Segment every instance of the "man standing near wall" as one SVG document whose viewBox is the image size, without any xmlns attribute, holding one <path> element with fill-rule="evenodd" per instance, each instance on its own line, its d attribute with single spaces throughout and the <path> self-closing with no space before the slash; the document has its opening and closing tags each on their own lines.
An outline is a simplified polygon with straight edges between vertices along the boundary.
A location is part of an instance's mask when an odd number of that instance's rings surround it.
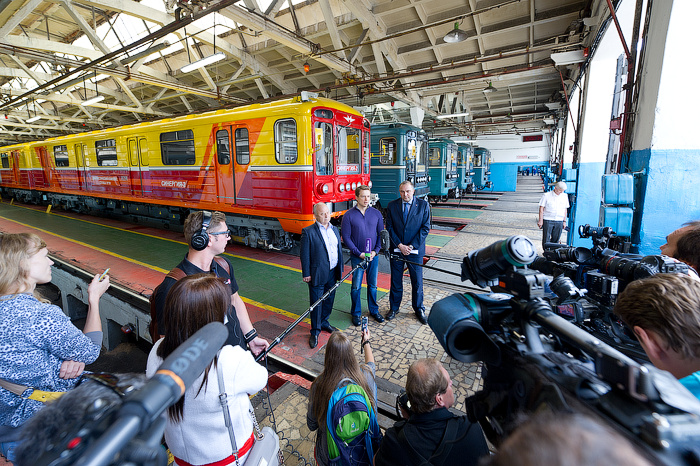
<svg viewBox="0 0 700 466">
<path fill-rule="evenodd" d="M 567 195 L 564 194 L 567 188 L 566 182 L 560 181 L 556 183 L 553 191 L 546 192 L 542 197 L 539 203 L 539 208 L 538 227 L 543 230 L 542 244 L 543 250 L 546 243 L 558 243 L 560 239 L 561 234 L 566 222 L 567 210 L 570 206 Z"/>
</svg>

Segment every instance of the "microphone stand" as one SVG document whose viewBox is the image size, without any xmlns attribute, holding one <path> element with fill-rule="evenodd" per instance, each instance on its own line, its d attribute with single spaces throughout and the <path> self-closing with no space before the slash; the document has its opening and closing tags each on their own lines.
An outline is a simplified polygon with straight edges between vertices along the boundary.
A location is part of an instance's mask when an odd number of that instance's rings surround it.
<svg viewBox="0 0 700 466">
<path fill-rule="evenodd" d="M 259 355 L 254 358 L 257 363 L 261 360 L 278 344 L 303 320 L 310 314 L 310 312 L 318 306 L 352 274 L 358 269 L 361 268 L 366 269 L 369 261 L 366 260 L 359 263 L 348 272 L 327 291 L 312 305 L 303 313 L 279 335 L 272 341 L 266 350 L 262 351 Z"/>
</svg>

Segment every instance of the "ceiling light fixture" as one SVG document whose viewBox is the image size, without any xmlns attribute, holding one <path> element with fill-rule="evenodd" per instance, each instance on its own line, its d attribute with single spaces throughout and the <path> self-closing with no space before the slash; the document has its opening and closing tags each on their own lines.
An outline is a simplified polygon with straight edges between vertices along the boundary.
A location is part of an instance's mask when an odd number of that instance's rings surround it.
<svg viewBox="0 0 700 466">
<path fill-rule="evenodd" d="M 104 96 L 102 95 L 98 95 L 94 97 L 86 100 L 80 103 L 82 104 L 79 105 L 85 106 L 89 106 L 102 101 L 103 99 L 104 101 Z"/>
<path fill-rule="evenodd" d="M 307 73 L 310 71 L 310 64 L 307 62 L 306 61 L 303 65 L 304 72 Z"/>
<path fill-rule="evenodd" d="M 469 37 L 467 33 L 459 29 L 459 22 L 454 22 L 454 29 L 447 33 L 443 38 L 444 42 L 449 43 L 456 43 L 464 41 Z"/>
<path fill-rule="evenodd" d="M 453 118 L 460 117 L 464 117 L 469 115 L 469 113 L 465 113 L 457 113 L 451 114 L 439 115 L 435 118 L 440 119 Z"/>
<path fill-rule="evenodd" d="M 496 90 L 498 89 L 493 86 L 491 81 L 489 81 L 488 84 L 489 85 L 485 88 L 484 88 L 482 92 L 486 94 L 490 93 L 498 91 Z"/>
<path fill-rule="evenodd" d="M 27 119 L 26 122 L 28 123 L 32 123 L 36 121 L 37 121 L 42 118 L 42 117 L 38 115 L 34 115 L 36 116 Z"/>
<path fill-rule="evenodd" d="M 198 69 L 225 59 L 225 55 L 223 52 L 219 52 L 212 55 L 203 58 L 199 60 L 181 67 L 180 71 L 186 73 Z"/>
</svg>

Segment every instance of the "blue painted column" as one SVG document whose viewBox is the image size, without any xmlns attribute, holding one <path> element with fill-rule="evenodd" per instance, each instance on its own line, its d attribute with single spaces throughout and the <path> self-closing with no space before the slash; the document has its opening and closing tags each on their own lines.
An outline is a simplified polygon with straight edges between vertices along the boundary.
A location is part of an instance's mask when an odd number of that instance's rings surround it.
<svg viewBox="0 0 700 466">
<path fill-rule="evenodd" d="M 627 171 L 636 174 L 635 213 L 633 228 L 633 239 L 642 254 L 657 254 L 667 235 L 687 221 L 700 220 L 700 138 L 698 134 L 697 110 L 700 105 L 698 93 L 689 88 L 688 76 L 695 76 L 700 69 L 696 60 L 689 60 L 687 34 L 697 28 L 697 19 L 700 14 L 700 3 L 695 0 L 674 0 L 653 3 L 649 36 L 646 41 L 643 79 L 638 83 L 640 89 L 636 120 L 633 133 L 632 148 L 625 165 Z"/>
</svg>

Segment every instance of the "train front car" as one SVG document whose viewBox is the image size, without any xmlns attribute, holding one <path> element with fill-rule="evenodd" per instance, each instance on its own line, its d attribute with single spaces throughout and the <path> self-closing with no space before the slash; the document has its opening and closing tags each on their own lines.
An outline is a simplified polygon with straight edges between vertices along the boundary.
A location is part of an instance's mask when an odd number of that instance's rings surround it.
<svg viewBox="0 0 700 466">
<path fill-rule="evenodd" d="M 474 147 L 473 168 L 474 174 L 473 179 L 476 189 L 483 189 L 492 187 L 493 183 L 490 179 L 490 171 L 491 155 L 488 149 L 481 147 Z"/>
<path fill-rule="evenodd" d="M 428 152 L 429 158 L 429 173 L 430 179 L 429 184 L 430 192 L 429 196 L 432 201 L 440 201 L 445 202 L 450 197 L 456 197 L 457 183 L 457 146 L 455 142 L 449 139 L 443 138 L 430 139 Z"/>
<path fill-rule="evenodd" d="M 342 215 L 354 205 L 356 187 L 363 185 L 373 186 L 370 177 L 370 124 L 360 113 L 348 106 L 328 99 L 313 99 L 308 108 L 310 123 L 308 149 L 303 153 L 308 154 L 308 162 L 312 169 L 307 180 L 309 189 L 302 193 L 302 211 L 299 218 L 300 224 L 288 230 L 300 233 L 302 228 L 313 222 L 312 206 L 318 202 L 324 202 L 329 206 L 333 222 L 339 222 Z"/>
<path fill-rule="evenodd" d="M 400 123 L 372 125 L 371 157 L 373 192 L 379 195 L 378 206 L 386 208 L 388 203 L 399 197 L 399 185 L 402 181 L 409 180 L 414 184 L 416 197 L 425 198 L 429 193 L 427 164 L 428 142 L 427 134 L 419 128 L 408 124 Z"/>
<path fill-rule="evenodd" d="M 464 194 L 474 192 L 474 188 L 475 188 L 472 177 L 474 174 L 472 170 L 473 154 L 473 148 L 470 144 L 464 143 L 457 143 L 458 149 L 457 167 L 458 185 L 457 193 L 459 197 Z"/>
</svg>

